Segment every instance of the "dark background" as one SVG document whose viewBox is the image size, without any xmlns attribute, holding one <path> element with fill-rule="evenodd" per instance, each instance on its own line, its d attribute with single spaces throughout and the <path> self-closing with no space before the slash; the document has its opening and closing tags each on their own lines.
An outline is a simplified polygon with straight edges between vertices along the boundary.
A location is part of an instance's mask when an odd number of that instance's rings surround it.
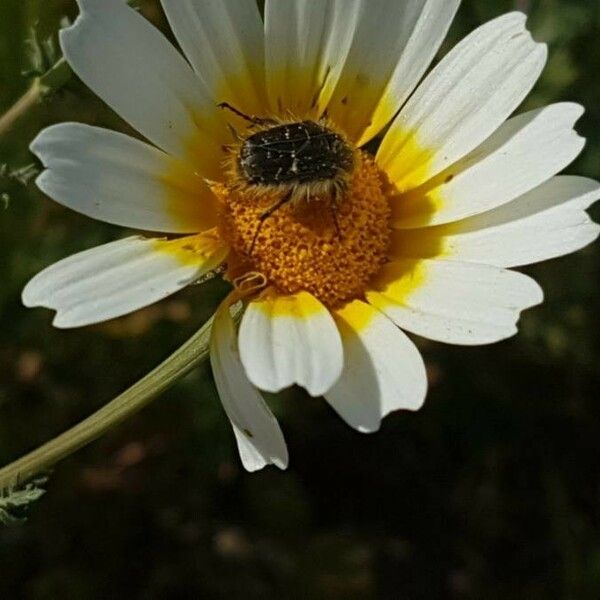
<svg viewBox="0 0 600 600">
<path fill-rule="evenodd" d="M 207 365 L 197 370 L 133 419 L 57 466 L 47 485 L 47 494 L 31 507 L 27 524 L 0 528 L 0 598 L 55 599 L 269 598 L 350 599 L 600 599 L 600 434 L 599 245 L 575 255 L 528 269 L 544 287 L 547 302 L 523 316 L 519 337 L 494 346 L 468 349 L 418 341 L 427 360 L 431 389 L 425 407 L 417 414 L 393 414 L 375 436 L 362 436 L 346 427 L 323 402 L 293 390 L 273 400 L 290 448 L 291 464 L 287 473 L 271 469 L 249 475 L 241 469 L 230 428 L 219 403 Z M 0 320 L 0 464 L 4 464 L 69 427 L 137 380 L 189 337 L 209 316 L 226 290 L 220 282 L 192 288 L 163 303 L 117 321 L 73 331 L 53 330 L 50 311 L 23 309 L 19 293 L 28 278 L 60 257 L 123 236 L 122 230 L 87 219 L 48 201 L 33 187 L 4 176 L 0 186 Z M 568 171 L 597 178 L 600 174 L 600 3 L 596 0 L 544 0 L 524 2 L 465 0 L 443 51 L 478 24 L 516 6 L 529 11 L 535 37 L 550 44 L 550 63 L 525 109 L 566 99 L 583 103 L 588 109 L 578 128 L 589 140 L 585 153 Z M 42 33 L 56 32 L 62 15 L 76 16 L 74 0 L 2 0 L 0 7 L 0 112 L 5 110 L 27 89 L 25 38 L 36 21 Z M 0 144 L 0 161 L 15 170 L 34 161 L 26 147 L 41 127 L 68 119 L 128 130 L 75 79 L 58 95 L 33 111 Z M 165 28 L 156 0 L 141 1 L 144 15 Z"/>
</svg>

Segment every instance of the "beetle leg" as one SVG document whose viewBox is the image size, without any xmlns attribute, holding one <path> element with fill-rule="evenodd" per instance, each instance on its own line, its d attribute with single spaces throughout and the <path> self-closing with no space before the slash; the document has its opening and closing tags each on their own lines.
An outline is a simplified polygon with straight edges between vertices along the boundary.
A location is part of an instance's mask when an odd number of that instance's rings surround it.
<svg viewBox="0 0 600 600">
<path fill-rule="evenodd" d="M 337 213 L 339 202 L 339 189 L 335 187 L 329 204 L 329 206 L 332 218 L 336 231 L 337 235 L 340 240 L 342 239 L 342 235 Z"/>
<path fill-rule="evenodd" d="M 259 222 L 255 232 L 250 250 L 250 255 L 254 254 L 253 253 L 258 236 L 266 219 L 267 219 L 275 212 L 291 200 L 293 196 L 293 189 L 291 189 L 283 195 L 278 201 L 264 211 L 259 217 Z"/>
</svg>

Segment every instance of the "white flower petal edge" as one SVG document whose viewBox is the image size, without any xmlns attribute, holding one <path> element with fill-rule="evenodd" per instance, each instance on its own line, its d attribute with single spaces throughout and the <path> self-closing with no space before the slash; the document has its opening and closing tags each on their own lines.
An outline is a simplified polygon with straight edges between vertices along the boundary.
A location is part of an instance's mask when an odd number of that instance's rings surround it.
<svg viewBox="0 0 600 600">
<path fill-rule="evenodd" d="M 394 217 L 394 228 L 407 228 L 448 223 L 487 211 L 510 201 L 542 184 L 571 163 L 579 155 L 586 142 L 573 128 L 575 123 L 582 115 L 584 111 L 580 105 L 572 103 L 560 103 L 522 114 L 508 121 L 477 149 L 423 186 L 405 194 L 399 200 Z"/>
<path fill-rule="evenodd" d="M 535 84 L 546 62 L 547 50 L 545 45 L 535 43 L 525 28 L 526 15 L 520 13 L 508 13 L 478 28 L 454 48 L 433 70 L 410 98 L 390 127 L 377 154 L 377 162 L 401 191 L 417 187 L 474 149 L 492 134 L 520 104 Z"/>
<path fill-rule="evenodd" d="M 261 395 L 246 377 L 238 353 L 235 327 L 230 313 L 229 302 L 225 300 L 215 314 L 210 343 L 210 359 L 217 389 L 225 411 L 232 425 L 243 466 L 249 471 L 256 471 L 272 463 L 281 469 L 286 469 L 288 464 L 288 451 L 282 432 L 276 419 L 266 404 Z"/>
<path fill-rule="evenodd" d="M 360 18 L 348 56 L 327 112 L 341 128 L 356 142 L 362 145 L 379 132 L 394 116 L 402 104 L 410 94 L 430 64 L 445 36 L 458 6 L 460 0 L 414 0 L 410 2 L 394 0 L 361 0 Z"/>
<path fill-rule="evenodd" d="M 319 115 L 324 109 L 334 90 L 350 47 L 361 10 L 361 0 L 295 0 L 286 3 L 280 0 L 265 0 L 265 30 L 266 84 L 272 111 L 276 113 L 302 114 L 312 109 Z"/>
<path fill-rule="evenodd" d="M 585 211 L 600 198 L 600 184 L 593 180 L 575 176 L 561 176 L 555 178 L 511 203 L 489 212 L 458 223 L 453 228 L 456 234 L 447 240 L 448 249 L 457 259 L 482 262 L 504 267 L 521 266 L 553 258 L 574 252 L 596 240 L 600 232 L 600 225 L 592 221 Z"/>
<path fill-rule="evenodd" d="M 35 181 L 40 189 L 58 203 L 91 217 L 113 224 L 143 230 L 176 233 L 190 233 L 206 230 L 216 225 L 217 217 L 214 197 L 202 179 L 195 175 L 190 166 L 186 179 L 195 182 L 193 189 L 185 190 L 167 180 L 171 159 L 163 152 L 145 143 L 123 134 L 78 123 L 62 123 L 43 130 L 32 143 L 30 149 L 42 162 L 47 169 Z"/>
<path fill-rule="evenodd" d="M 440 254 L 448 258 L 488 264 L 506 268 L 526 265 L 554 258 L 577 251 L 596 240 L 600 232 L 600 225 L 592 221 L 585 211 L 600 198 L 600 184 L 593 180 L 575 176 L 558 176 L 517 199 L 494 210 L 449 225 L 420 229 L 404 230 L 395 232 L 391 252 L 395 257 L 428 257 Z"/>
<path fill-rule="evenodd" d="M 70 328 L 97 323 L 124 315 L 154 303 L 178 291 L 218 265 L 225 258 L 226 252 L 223 248 L 207 254 L 187 252 L 183 261 L 181 252 L 170 251 L 170 242 L 133 236 L 79 253 L 55 263 L 37 275 L 26 285 L 22 295 L 23 302 L 27 307 L 42 306 L 57 311 L 53 325 L 60 328 Z"/>
<path fill-rule="evenodd" d="M 493 343 L 510 337 L 518 331 L 516 325 L 521 311 L 543 302 L 543 293 L 539 285 L 531 278 L 523 274 L 487 265 L 446 260 L 398 260 L 385 266 L 377 280 L 375 291 L 366 293 L 369 303 L 383 312 L 400 327 L 415 334 L 437 341 L 460 345 L 477 345 Z"/>
<path fill-rule="evenodd" d="M 259 114 L 265 99 L 264 74 L 264 40 L 263 23 L 256 2 L 244 0 L 221 0 L 208 2 L 201 0 L 161 0 L 163 7 L 175 36 L 191 64 L 213 95 L 215 103 L 226 101 L 245 112 Z"/>
<path fill-rule="evenodd" d="M 266 297 L 251 301 L 246 309 L 240 326 L 239 337 L 240 356 L 248 377 L 255 386 L 265 391 L 276 392 L 295 384 L 302 386 L 313 396 L 320 396 L 329 390 L 339 378 L 343 368 L 343 350 L 339 332 L 333 318 L 327 309 L 309 293 L 302 292 L 295 295 Z"/>
<path fill-rule="evenodd" d="M 382 419 L 393 411 L 404 409 L 415 411 L 423 405 L 427 389 L 427 377 L 424 363 L 421 355 L 411 340 L 383 314 L 362 301 L 354 301 L 335 313 L 344 348 L 344 369 L 338 381 L 325 395 L 325 399 L 348 424 L 363 433 L 378 431 Z"/>
<path fill-rule="evenodd" d="M 122 0 L 78 0 L 80 13 L 74 25 L 60 32 L 61 47 L 67 60 L 82 81 L 122 117 L 152 142 L 170 154 L 183 158 L 187 157 L 189 137 L 200 128 L 204 134 L 207 154 L 219 151 L 218 143 L 210 138 L 216 139 L 218 118 L 217 110 L 203 83 L 194 73 L 184 59 L 158 30 Z"/>
</svg>

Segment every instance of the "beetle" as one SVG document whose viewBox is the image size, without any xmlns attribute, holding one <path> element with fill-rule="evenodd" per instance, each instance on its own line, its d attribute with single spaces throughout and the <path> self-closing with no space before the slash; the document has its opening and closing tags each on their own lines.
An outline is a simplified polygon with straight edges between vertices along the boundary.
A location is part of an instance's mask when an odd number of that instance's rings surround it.
<svg viewBox="0 0 600 600">
<path fill-rule="evenodd" d="M 319 121 L 307 120 L 284 122 L 273 119 L 246 115 L 225 102 L 218 106 L 229 110 L 252 125 L 251 133 L 246 137 L 242 137 L 233 158 L 232 169 L 238 188 L 249 189 L 258 195 L 275 190 L 280 193 L 280 199 L 260 213 L 258 226 L 254 237 L 253 248 L 264 221 L 285 204 L 304 197 L 308 202 L 312 196 L 329 200 L 336 227 L 335 208 L 343 196 L 354 168 L 354 153 L 350 145 L 341 134 L 335 131 L 325 119 Z"/>
</svg>

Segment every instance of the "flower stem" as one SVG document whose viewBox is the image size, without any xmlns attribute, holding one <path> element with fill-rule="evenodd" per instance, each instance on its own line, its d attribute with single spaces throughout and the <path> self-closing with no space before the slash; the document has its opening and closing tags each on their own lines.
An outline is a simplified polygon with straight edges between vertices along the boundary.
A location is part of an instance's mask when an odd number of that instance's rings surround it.
<svg viewBox="0 0 600 600">
<path fill-rule="evenodd" d="M 39 80 L 35 79 L 27 92 L 11 107 L 2 115 L 0 117 L 0 136 L 8 132 L 16 122 L 41 100 L 41 95 L 40 91 Z"/>
<path fill-rule="evenodd" d="M 0 115 L 0 136 L 6 134 L 15 124 L 20 118 L 24 116 L 34 107 L 51 94 L 56 92 L 64 86 L 70 79 L 73 73 L 64 57 L 58 60 L 47 72 L 33 80 L 28 90 L 4 114 Z"/>
<path fill-rule="evenodd" d="M 115 398 L 92 415 L 52 440 L 0 470 L 0 490 L 16 486 L 47 470 L 60 460 L 98 438 L 104 433 L 141 409 L 162 392 L 188 373 L 208 357 L 212 318 L 198 332 L 155 369 L 124 392 Z"/>
<path fill-rule="evenodd" d="M 26 114 L 46 97 L 59 90 L 71 79 L 73 72 L 64 57 L 60 57 L 48 71 L 33 80 L 29 88 L 5 113 L 0 115 L 0 136 L 6 134 L 20 118 Z M 132 5 L 135 0 L 127 0 L 127 4 Z"/>
</svg>

